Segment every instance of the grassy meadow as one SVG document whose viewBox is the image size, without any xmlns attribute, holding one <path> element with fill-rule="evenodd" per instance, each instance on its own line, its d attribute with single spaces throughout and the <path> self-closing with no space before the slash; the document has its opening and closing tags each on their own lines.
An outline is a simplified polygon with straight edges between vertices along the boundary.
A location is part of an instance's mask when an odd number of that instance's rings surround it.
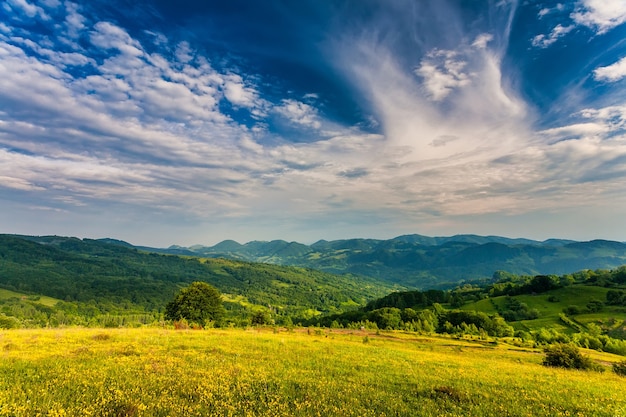
<svg viewBox="0 0 626 417">
<path fill-rule="evenodd" d="M 63 329 L 29 329 L 0 331 L 0 416 L 369 416 L 599 416 L 616 417 L 626 415 L 626 379 L 610 371 L 609 365 L 624 358 L 591 350 L 586 353 L 607 368 L 606 372 L 564 370 L 541 366 L 542 351 L 485 341 L 432 337 L 400 332 L 367 333 L 359 331 L 306 329 L 284 330 L 175 330 L 158 328 L 104 329 L 67 328 Z"/>
<path fill-rule="evenodd" d="M 538 330 L 542 328 L 553 329 L 570 335 L 576 331 L 562 322 L 560 316 L 569 305 L 581 306 L 582 312 L 573 317 L 578 323 L 600 323 L 609 319 L 626 322 L 626 311 L 625 307 L 607 306 L 603 307 L 602 314 L 585 312 L 583 307 L 593 300 L 606 300 L 606 295 L 610 288 L 586 285 L 584 286 L 569 286 L 552 290 L 539 294 L 528 294 L 516 295 L 515 299 L 538 311 L 540 318 L 532 320 L 523 320 L 509 323 L 517 330 Z M 503 309 L 508 296 L 499 296 L 484 299 L 466 304 L 459 308 L 468 311 L 480 311 L 490 314 L 497 314 L 499 309 Z"/>
</svg>

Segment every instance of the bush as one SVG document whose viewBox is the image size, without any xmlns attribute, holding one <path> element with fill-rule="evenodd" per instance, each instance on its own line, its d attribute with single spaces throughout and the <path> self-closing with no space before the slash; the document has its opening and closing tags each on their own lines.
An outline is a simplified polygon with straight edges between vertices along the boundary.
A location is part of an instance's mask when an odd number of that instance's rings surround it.
<svg viewBox="0 0 626 417">
<path fill-rule="evenodd" d="M 625 360 L 618 363 L 614 363 L 612 367 L 614 372 L 619 375 L 622 376 L 626 376 L 626 360 Z"/>
<path fill-rule="evenodd" d="M 603 302 L 599 300 L 593 299 L 587 305 L 587 309 L 591 312 L 598 312 L 602 310 L 604 306 Z"/>
<path fill-rule="evenodd" d="M 0 329 L 8 329 L 19 328 L 20 326 L 20 322 L 17 318 L 0 313 Z"/>
<path fill-rule="evenodd" d="M 559 367 L 569 369 L 579 369 L 584 370 L 595 369 L 596 367 L 589 357 L 582 355 L 580 351 L 575 345 L 569 344 L 555 344 L 544 349 L 545 356 L 542 364 L 545 366 Z"/>
<path fill-rule="evenodd" d="M 581 313 L 581 309 L 577 306 L 575 305 L 571 305 L 564 309 L 564 313 L 571 316 L 572 315 L 577 315 Z"/>
</svg>

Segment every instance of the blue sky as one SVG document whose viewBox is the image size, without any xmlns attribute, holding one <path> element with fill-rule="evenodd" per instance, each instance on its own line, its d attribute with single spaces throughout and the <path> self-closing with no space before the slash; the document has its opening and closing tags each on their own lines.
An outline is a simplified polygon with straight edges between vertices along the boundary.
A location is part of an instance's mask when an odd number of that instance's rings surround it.
<svg viewBox="0 0 626 417">
<path fill-rule="evenodd" d="M 1 233 L 52 234 L 97 238 L 112 237 L 150 246 L 213 244 L 227 238 L 241 241 L 283 239 L 303 242 L 354 237 L 387 238 L 412 233 L 436 236 L 466 233 L 515 237 L 626 240 L 626 3 L 622 0 L 537 1 L 397 0 L 338 0 L 120 1 L 4 0 L 0 6 L 0 227 Z"/>
</svg>

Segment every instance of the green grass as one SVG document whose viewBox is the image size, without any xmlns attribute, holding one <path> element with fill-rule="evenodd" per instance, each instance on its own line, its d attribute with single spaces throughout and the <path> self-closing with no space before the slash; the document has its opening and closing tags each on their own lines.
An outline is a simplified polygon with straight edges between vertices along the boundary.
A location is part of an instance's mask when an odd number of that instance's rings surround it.
<svg viewBox="0 0 626 417">
<path fill-rule="evenodd" d="M 606 294 L 611 288 L 582 285 L 575 285 L 561 288 L 537 295 L 518 295 L 513 297 L 523 303 L 527 304 L 529 308 L 539 310 L 539 318 L 534 320 L 526 320 L 510 323 L 518 330 L 538 330 L 542 328 L 552 328 L 561 332 L 570 333 L 575 330 L 563 324 L 559 318 L 566 308 L 573 305 L 578 306 L 583 312 L 582 314 L 574 316 L 575 320 L 583 323 L 587 323 L 609 318 L 626 319 L 626 312 L 624 308 L 607 306 L 599 313 L 584 313 L 587 304 L 592 300 L 606 301 Z M 460 309 L 481 311 L 490 314 L 495 314 L 500 309 L 504 308 L 507 296 L 500 296 L 481 300 L 464 305 Z M 549 301 L 549 297 L 555 297 L 557 301 L 553 302 Z"/>
<path fill-rule="evenodd" d="M 369 333 L 312 329 L 293 332 L 264 330 L 227 330 L 181 331 L 151 328 L 136 329 L 61 329 L 0 331 L 0 416 L 348 416 L 539 416 L 599 416 L 606 417 L 623 416 L 626 412 L 626 380 L 612 372 L 585 372 L 548 368 L 541 365 L 542 356 L 536 350 L 478 341 L 437 338 L 397 332 Z M 590 352 L 591 357 L 607 366 L 623 358 L 604 353 Z"/>
<path fill-rule="evenodd" d="M 498 312 L 494 306 L 493 301 L 500 297 L 496 297 L 494 298 L 484 299 L 471 303 L 466 304 L 459 308 L 462 310 L 471 311 L 478 311 L 483 312 L 489 314 L 494 314 Z"/>
<path fill-rule="evenodd" d="M 51 297 L 37 295 L 35 296 L 12 291 L 0 288 L 0 300 L 7 300 L 12 298 L 16 298 L 30 301 L 44 305 L 49 307 L 53 307 L 59 300 Z"/>
</svg>

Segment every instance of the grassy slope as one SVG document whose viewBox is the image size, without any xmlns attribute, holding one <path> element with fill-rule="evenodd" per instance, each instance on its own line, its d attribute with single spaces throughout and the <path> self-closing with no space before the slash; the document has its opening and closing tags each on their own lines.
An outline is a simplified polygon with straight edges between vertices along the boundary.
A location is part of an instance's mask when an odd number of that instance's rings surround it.
<svg viewBox="0 0 626 417">
<path fill-rule="evenodd" d="M 51 297 L 43 296 L 37 296 L 29 295 L 8 290 L 0 288 L 0 300 L 6 300 L 10 299 L 15 298 L 23 300 L 28 300 L 35 303 L 50 307 L 53 307 L 59 300 Z"/>
<path fill-rule="evenodd" d="M 604 301 L 609 288 L 583 285 L 574 285 L 535 295 L 520 295 L 512 297 L 526 304 L 532 309 L 538 309 L 540 316 L 535 320 L 527 320 L 511 323 L 516 329 L 525 330 L 536 330 L 543 327 L 551 328 L 568 333 L 575 331 L 562 323 L 558 316 L 568 307 L 574 305 L 584 310 L 586 305 L 592 300 Z M 626 320 L 626 308 L 606 306 L 600 313 L 585 313 L 574 316 L 575 320 L 582 323 L 615 318 L 621 320 Z M 497 312 L 496 306 L 501 307 L 505 304 L 506 295 L 482 300 L 464 305 L 461 309 L 482 311 L 489 314 L 493 314 Z M 550 296 L 556 297 L 556 302 L 547 301 Z"/>
<path fill-rule="evenodd" d="M 612 417 L 626 414 L 626 386 L 624 378 L 612 373 L 568 371 L 543 367 L 537 350 L 513 349 L 501 343 L 497 346 L 461 340 L 434 338 L 398 333 L 368 334 L 366 344 L 363 333 L 317 331 L 289 333 L 274 333 L 256 330 L 200 331 L 178 331 L 145 328 L 112 330 L 88 329 L 1 331 L 0 338 L 3 348 L 0 373 L 0 414 L 18 417 L 40 415 L 59 416 L 111 415 L 144 417 L 177 415 L 194 416 L 479 416 L 601 416 Z M 621 358 L 590 351 L 594 358 L 608 364 Z"/>
</svg>

